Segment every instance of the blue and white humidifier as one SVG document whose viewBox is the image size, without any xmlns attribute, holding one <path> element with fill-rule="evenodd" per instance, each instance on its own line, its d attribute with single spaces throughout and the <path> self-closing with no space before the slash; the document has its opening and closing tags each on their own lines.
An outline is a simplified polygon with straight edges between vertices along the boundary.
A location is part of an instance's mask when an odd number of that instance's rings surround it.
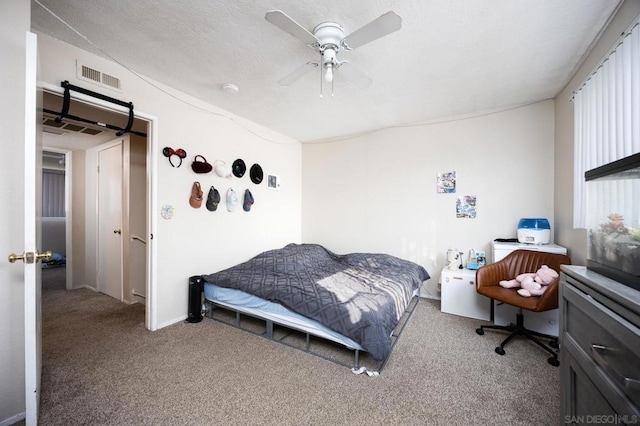
<svg viewBox="0 0 640 426">
<path fill-rule="evenodd" d="M 519 222 L 517 232 L 518 241 L 521 243 L 532 244 L 549 244 L 550 240 L 550 226 L 548 220 L 544 218 L 522 218 Z"/>
</svg>

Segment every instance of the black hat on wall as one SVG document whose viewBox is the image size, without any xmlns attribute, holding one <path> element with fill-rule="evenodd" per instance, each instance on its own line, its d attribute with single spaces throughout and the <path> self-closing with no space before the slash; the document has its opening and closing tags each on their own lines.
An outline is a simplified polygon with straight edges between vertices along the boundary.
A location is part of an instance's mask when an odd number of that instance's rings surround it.
<svg viewBox="0 0 640 426">
<path fill-rule="evenodd" d="M 245 162 L 241 159 L 237 159 L 233 162 L 232 167 L 232 171 L 233 175 L 239 178 L 240 178 L 244 175 L 246 171 L 246 167 Z"/>
<path fill-rule="evenodd" d="M 251 181 L 255 184 L 259 184 L 262 182 L 263 178 L 263 171 L 260 165 L 256 163 L 251 166 L 250 171 L 250 175 Z"/>
</svg>

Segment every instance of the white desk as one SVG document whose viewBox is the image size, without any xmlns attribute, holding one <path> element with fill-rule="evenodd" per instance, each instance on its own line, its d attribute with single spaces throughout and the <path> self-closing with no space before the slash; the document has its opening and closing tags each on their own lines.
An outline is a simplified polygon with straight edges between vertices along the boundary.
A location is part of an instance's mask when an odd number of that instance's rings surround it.
<svg viewBox="0 0 640 426">
<path fill-rule="evenodd" d="M 489 321 L 491 313 L 491 299 L 477 293 L 475 283 L 475 270 L 462 269 L 450 270 L 446 267 L 441 271 L 441 311 L 445 313 L 453 314 L 466 317 Z"/>
</svg>

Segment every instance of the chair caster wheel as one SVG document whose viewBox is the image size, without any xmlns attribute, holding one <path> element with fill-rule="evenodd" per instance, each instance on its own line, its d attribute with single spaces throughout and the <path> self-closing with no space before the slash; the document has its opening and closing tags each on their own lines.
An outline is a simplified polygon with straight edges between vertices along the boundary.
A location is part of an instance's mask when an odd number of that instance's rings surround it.
<svg viewBox="0 0 640 426">
<path fill-rule="evenodd" d="M 505 355 L 505 352 L 503 348 L 501 347 L 496 347 L 495 350 L 496 353 L 500 355 Z"/>
<path fill-rule="evenodd" d="M 548 363 L 553 366 L 556 367 L 557 367 L 561 364 L 560 363 L 558 359 L 554 357 L 550 357 L 549 359 L 548 357 Z"/>
<path fill-rule="evenodd" d="M 478 335 L 484 335 L 484 330 L 480 328 L 479 328 L 475 330 Z"/>
<path fill-rule="evenodd" d="M 559 348 L 559 344 L 558 340 L 554 339 L 549 342 L 549 346 L 552 348 L 557 349 Z"/>
</svg>

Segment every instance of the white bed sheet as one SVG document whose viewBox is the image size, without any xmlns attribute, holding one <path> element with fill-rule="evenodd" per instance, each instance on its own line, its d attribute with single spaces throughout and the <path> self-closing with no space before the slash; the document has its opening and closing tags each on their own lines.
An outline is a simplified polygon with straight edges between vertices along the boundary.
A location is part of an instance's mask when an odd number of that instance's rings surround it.
<svg viewBox="0 0 640 426">
<path fill-rule="evenodd" d="M 215 303 L 246 314 L 269 320 L 287 327 L 342 344 L 351 349 L 364 350 L 361 345 L 351 339 L 340 334 L 324 326 L 316 321 L 294 312 L 277 303 L 271 302 L 240 290 L 220 287 L 208 282 L 205 282 L 204 290 L 205 298 Z"/>
</svg>

